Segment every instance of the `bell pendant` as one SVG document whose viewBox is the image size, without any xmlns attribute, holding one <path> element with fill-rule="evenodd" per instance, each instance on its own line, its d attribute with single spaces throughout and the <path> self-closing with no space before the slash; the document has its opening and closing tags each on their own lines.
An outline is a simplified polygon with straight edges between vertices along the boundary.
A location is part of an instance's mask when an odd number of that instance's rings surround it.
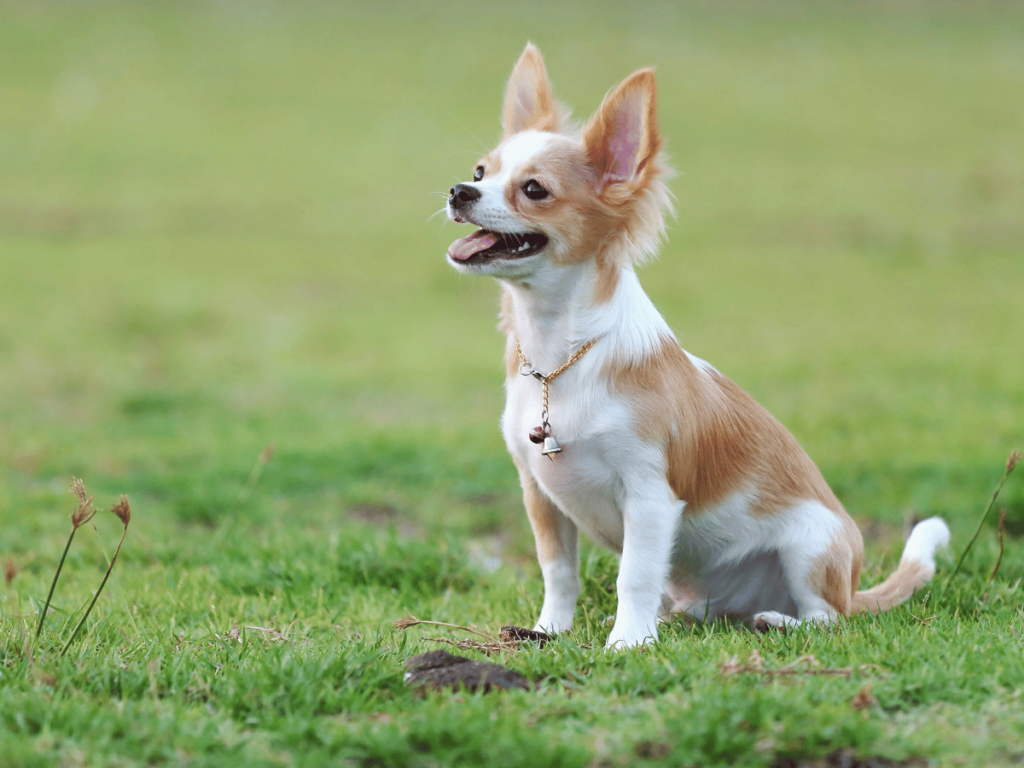
<svg viewBox="0 0 1024 768">
<path fill-rule="evenodd" d="M 562 452 L 562 449 L 555 438 L 549 435 L 544 438 L 541 452 L 542 454 L 551 458 L 551 454 Z"/>
</svg>

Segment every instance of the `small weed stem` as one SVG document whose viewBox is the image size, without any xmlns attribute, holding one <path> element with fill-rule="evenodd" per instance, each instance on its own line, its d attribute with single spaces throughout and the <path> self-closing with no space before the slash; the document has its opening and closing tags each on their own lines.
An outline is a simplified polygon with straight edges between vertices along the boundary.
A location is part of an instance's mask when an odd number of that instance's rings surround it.
<svg viewBox="0 0 1024 768">
<path fill-rule="evenodd" d="M 36 635 L 37 641 L 40 635 L 57 582 L 75 534 L 78 528 L 91 520 L 96 513 L 96 509 L 92 505 L 93 497 L 88 496 L 82 480 L 73 477 L 69 491 L 79 499 L 79 504 L 71 516 L 73 527 L 57 569 L 41 614 Z"/>
<path fill-rule="evenodd" d="M 1001 565 L 1004 553 L 1004 539 L 1006 515 L 1006 510 L 1001 508 L 1000 512 L 998 526 L 998 532 L 999 554 L 992 572 L 989 577 L 988 582 L 991 583 L 994 579 Z"/>
<path fill-rule="evenodd" d="M 997 499 L 1002 488 L 1009 476 L 1015 468 L 1021 457 L 1018 452 L 1012 451 L 1008 458 L 1005 471 L 980 519 L 977 527 L 972 537 L 966 546 L 959 559 L 953 571 L 947 579 L 947 583 L 955 577 L 959 571 L 967 555 L 976 541 L 984 525 L 989 514 Z"/>
<path fill-rule="evenodd" d="M 55 573 L 53 581 L 40 616 L 40 618 L 35 638 L 38 640 L 42 630 L 44 622 L 53 594 L 67 555 L 78 527 L 73 527 L 65 548 Z"/>
<path fill-rule="evenodd" d="M 128 505 L 127 497 L 122 497 L 121 501 L 110 510 L 122 521 L 124 526 L 122 535 L 102 581 L 87 609 L 75 628 L 70 637 L 60 652 L 60 656 L 64 656 L 68 649 L 87 619 L 104 588 L 111 573 L 126 535 L 130 517 L 130 509 Z"/>
<path fill-rule="evenodd" d="M 241 490 L 237 499 L 237 503 L 241 504 L 247 501 L 254 489 L 261 475 L 264 468 L 274 456 L 274 448 L 273 444 L 268 444 L 258 457 L 246 484 Z"/>
</svg>

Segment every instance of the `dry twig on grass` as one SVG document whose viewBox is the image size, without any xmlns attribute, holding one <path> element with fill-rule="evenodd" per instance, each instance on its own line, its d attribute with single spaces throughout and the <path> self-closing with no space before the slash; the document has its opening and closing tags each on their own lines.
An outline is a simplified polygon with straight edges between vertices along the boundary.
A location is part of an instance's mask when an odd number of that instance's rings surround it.
<svg viewBox="0 0 1024 768">
<path fill-rule="evenodd" d="M 502 626 L 497 639 L 473 626 L 464 626 L 442 622 L 421 619 L 411 616 L 393 622 L 393 628 L 400 630 L 419 625 L 440 626 L 472 633 L 484 638 L 485 643 L 471 639 L 454 640 L 450 638 L 438 637 L 423 638 L 428 641 L 452 645 L 463 650 L 477 650 L 489 655 L 506 651 L 513 651 L 518 649 L 523 642 L 535 643 L 542 647 L 553 638 L 547 633 L 511 626 Z M 580 646 L 586 648 L 590 646 Z"/>
<path fill-rule="evenodd" d="M 764 665 L 764 660 L 756 649 L 751 652 L 746 664 L 739 664 L 737 656 L 733 656 L 727 663 L 719 665 L 725 675 L 731 675 L 745 673 L 750 673 L 768 676 L 826 675 L 835 675 L 849 678 L 852 673 L 852 668 L 826 668 L 812 655 L 802 656 L 789 664 L 777 669 L 767 669 Z"/>
<path fill-rule="evenodd" d="M 519 642 L 479 642 L 468 638 L 460 640 L 454 640 L 450 638 L 440 637 L 425 637 L 424 640 L 431 642 L 451 645 L 462 650 L 473 650 L 482 652 L 488 655 L 492 655 L 506 651 L 512 651 L 518 649 Z"/>
<path fill-rule="evenodd" d="M 290 642 L 286 636 L 274 629 L 247 625 L 242 628 L 248 631 L 252 631 L 261 633 L 266 637 L 273 640 L 285 642 Z M 239 643 L 242 643 L 241 632 L 241 628 L 237 626 L 233 626 L 226 637 Z"/>
<path fill-rule="evenodd" d="M 440 626 L 469 632 L 480 636 L 491 643 L 499 643 L 499 640 L 479 630 L 474 626 L 463 626 L 449 623 L 430 620 L 423 620 L 411 615 L 405 618 L 399 619 L 393 622 L 393 628 L 400 630 L 404 630 L 413 626 L 421 625 Z"/>
</svg>

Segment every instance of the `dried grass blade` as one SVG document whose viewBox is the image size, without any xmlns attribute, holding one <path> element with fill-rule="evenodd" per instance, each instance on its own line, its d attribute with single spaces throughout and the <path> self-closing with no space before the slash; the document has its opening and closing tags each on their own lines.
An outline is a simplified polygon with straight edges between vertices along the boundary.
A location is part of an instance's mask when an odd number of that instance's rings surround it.
<svg viewBox="0 0 1024 768">
<path fill-rule="evenodd" d="M 998 524 L 998 533 L 999 553 L 997 560 L 988 580 L 989 584 L 993 581 L 1001 565 L 1004 553 L 1004 543 L 1006 512 L 1004 507 L 1000 512 Z"/>
<path fill-rule="evenodd" d="M 955 577 L 961 568 L 966 557 L 978 538 L 986 520 L 999 495 L 1004 484 L 1017 465 L 1021 457 L 1020 453 L 1012 450 L 1007 460 L 1005 471 L 981 517 L 974 533 L 957 562 L 956 566 L 947 579 L 947 583 Z"/>
<path fill-rule="evenodd" d="M 392 625 L 395 629 L 403 630 L 420 624 L 434 626 L 440 626 L 469 632 L 480 636 L 486 639 L 490 643 L 499 645 L 501 641 L 475 628 L 443 622 L 428 620 L 424 620 L 411 616 L 394 621 Z"/>
</svg>

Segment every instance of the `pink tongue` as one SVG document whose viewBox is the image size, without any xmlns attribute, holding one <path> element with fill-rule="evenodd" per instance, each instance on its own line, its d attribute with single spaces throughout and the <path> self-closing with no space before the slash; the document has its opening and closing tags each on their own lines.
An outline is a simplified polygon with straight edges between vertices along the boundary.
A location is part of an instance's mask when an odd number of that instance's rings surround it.
<svg viewBox="0 0 1024 768">
<path fill-rule="evenodd" d="M 468 236 L 457 240 L 449 246 L 448 257 L 458 260 L 466 260 L 475 254 L 491 247 L 498 242 L 498 237 L 493 233 L 481 229 Z"/>
</svg>

